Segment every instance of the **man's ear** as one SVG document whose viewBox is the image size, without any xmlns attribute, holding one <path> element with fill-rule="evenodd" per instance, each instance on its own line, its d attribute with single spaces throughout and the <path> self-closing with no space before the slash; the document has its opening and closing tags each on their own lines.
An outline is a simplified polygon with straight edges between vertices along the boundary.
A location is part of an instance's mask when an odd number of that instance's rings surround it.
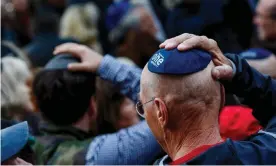
<svg viewBox="0 0 276 166">
<path fill-rule="evenodd" d="M 159 98 L 155 98 L 154 101 L 155 105 L 157 108 L 157 117 L 160 124 L 163 128 L 168 124 L 168 111 L 165 103 Z"/>
</svg>

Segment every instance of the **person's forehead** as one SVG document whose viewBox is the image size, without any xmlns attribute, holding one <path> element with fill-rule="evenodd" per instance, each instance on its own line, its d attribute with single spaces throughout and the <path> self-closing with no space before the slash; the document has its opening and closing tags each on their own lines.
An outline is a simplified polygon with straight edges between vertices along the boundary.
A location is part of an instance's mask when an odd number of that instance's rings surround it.
<svg viewBox="0 0 276 166">
<path fill-rule="evenodd" d="M 259 12 L 267 12 L 265 13 L 270 12 L 270 9 L 274 6 L 276 5 L 276 1 L 274 0 L 260 0 L 257 6 L 257 9 L 255 9 Z"/>
</svg>

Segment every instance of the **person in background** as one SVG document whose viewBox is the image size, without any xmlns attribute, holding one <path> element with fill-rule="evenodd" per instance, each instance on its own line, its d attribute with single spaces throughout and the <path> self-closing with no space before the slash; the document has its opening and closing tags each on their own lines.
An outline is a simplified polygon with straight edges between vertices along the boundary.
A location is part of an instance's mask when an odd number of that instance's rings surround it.
<svg viewBox="0 0 276 166">
<path fill-rule="evenodd" d="M 29 163 L 18 157 L 18 155 L 27 143 L 29 135 L 28 125 L 27 122 L 23 122 L 6 128 L 5 129 L 1 129 L 1 165 L 33 165 Z"/>
<path fill-rule="evenodd" d="M 29 125 L 28 124 L 29 134 L 28 139 L 26 145 L 25 143 L 24 147 L 15 155 L 19 158 L 27 162 L 32 164 L 36 164 L 35 160 L 34 153 L 31 146 L 33 142 L 34 138 L 33 135 L 32 135 L 30 130 L 31 130 Z M 7 120 L 5 120 L 1 119 L 1 130 L 8 128 L 14 125 L 16 125 L 20 123 L 23 123 L 21 122 L 17 123 L 13 121 Z"/>
<path fill-rule="evenodd" d="M 259 3 L 257 4 L 256 13 L 254 18 L 253 21 L 257 28 L 257 45 L 267 49 L 274 53 L 275 56 L 276 54 L 276 1 L 274 0 L 259 0 Z"/>
<path fill-rule="evenodd" d="M 34 7 L 31 0 L 2 0 L 1 3 L 1 39 L 4 40 L 12 42 L 19 46 L 24 46 L 30 42 L 33 36 L 31 22 L 32 17 L 34 13 L 33 8 L 34 10 Z"/>
<path fill-rule="evenodd" d="M 109 42 L 108 37 L 108 31 L 105 25 L 105 20 L 107 12 L 106 11 L 109 6 L 113 3 L 113 0 L 93 0 L 93 3 L 96 5 L 99 10 L 99 18 L 97 24 L 99 35 L 98 33 L 98 38 L 100 43 L 103 50 L 103 54 L 110 53 L 112 49 L 111 43 Z M 88 2 L 92 2 L 91 0 L 67 0 L 67 8 L 71 6 L 72 5 L 78 4 L 78 5 L 87 3 Z"/>
<path fill-rule="evenodd" d="M 33 89 L 39 109 L 44 117 L 45 122 L 40 128 L 44 135 L 36 138 L 34 147 L 38 164 L 85 164 L 88 160 L 97 164 L 148 164 L 153 161 L 156 156 L 162 152 L 145 122 L 140 123 L 124 129 L 112 134 L 107 134 L 96 137 L 97 133 L 97 120 L 98 112 L 95 100 L 95 78 L 96 67 L 94 73 L 82 71 L 82 72 L 75 71 L 75 73 L 67 69 L 69 63 L 77 63 L 81 60 L 69 54 L 63 54 L 55 57 L 49 62 L 41 72 L 36 75 L 33 85 Z M 102 63 L 102 72 L 98 74 L 105 75 L 111 72 L 115 72 L 117 66 L 104 66 L 107 61 Z M 95 56 L 102 58 L 98 53 L 93 52 Z M 125 90 L 130 91 L 122 88 L 125 95 Z M 87 46 L 80 46 L 87 49 Z M 94 62 L 99 62 L 96 58 Z"/>
<path fill-rule="evenodd" d="M 148 59 L 155 51 L 157 49 L 160 42 L 157 38 L 157 29 L 155 25 L 152 17 L 148 11 L 149 10 L 140 4 L 133 4 L 126 0 L 124 0 L 119 2 L 115 2 L 111 5 L 109 7 L 107 11 L 106 22 L 106 26 L 109 31 L 109 36 L 110 42 L 114 45 L 115 51 L 115 55 L 118 56 L 128 57 L 130 59 L 137 65 L 140 67 L 144 66 Z"/>
<path fill-rule="evenodd" d="M 231 140 L 213 147 L 207 146 L 197 151 L 202 153 L 206 150 L 216 148 L 226 148 L 217 150 L 219 157 L 214 160 L 213 156 L 216 150 L 209 153 L 205 152 L 203 157 L 196 154 L 191 154 L 190 159 L 195 158 L 192 163 L 210 164 L 226 163 L 254 163 L 260 161 L 267 163 L 273 163 L 274 157 L 267 157 L 267 155 L 273 155 L 273 147 L 275 140 L 273 125 L 274 119 L 270 117 L 273 116 L 275 108 L 274 97 L 275 83 L 270 77 L 266 77 L 251 69 L 248 64 L 237 56 L 226 55 L 230 60 L 223 56 L 215 41 L 207 39 L 206 37 L 200 37 L 189 34 L 184 34 L 174 39 L 168 40 L 160 46 L 167 49 L 172 49 L 179 44 L 178 49 L 183 51 L 189 49 L 197 47 L 208 50 L 212 53 L 212 60 L 216 67 L 212 68 L 212 73 L 205 75 L 205 77 L 214 77 L 214 79 L 232 79 L 231 82 L 225 82 L 224 86 L 239 96 L 246 97 L 249 105 L 253 107 L 253 113 L 260 123 L 266 127 L 266 131 L 259 131 L 259 133 L 248 138 L 249 140 L 238 142 L 233 141 L 235 148 L 239 148 L 239 143 L 247 142 L 250 144 L 244 144 L 245 148 L 241 148 L 233 153 L 242 155 L 233 155 L 232 148 L 228 151 L 226 150 L 230 147 L 224 145 Z M 65 44 L 60 46 L 56 49 L 55 53 L 71 53 L 82 59 L 81 63 L 68 65 L 68 69 L 72 71 L 87 71 L 92 72 L 100 66 L 102 65 L 106 67 L 109 66 L 107 70 L 110 74 L 102 75 L 101 77 L 116 83 L 125 89 L 132 89 L 123 91 L 130 96 L 137 99 L 135 93 L 139 92 L 140 77 L 140 73 L 129 66 L 118 63 L 114 58 L 107 56 L 100 58 L 94 54 L 92 50 L 75 44 Z M 185 63 L 184 67 L 178 68 L 176 64 L 165 69 L 166 71 L 176 69 L 180 72 L 184 70 L 190 72 L 193 68 L 196 71 L 201 69 L 210 62 L 207 57 L 196 55 L 201 61 L 195 66 L 192 60 L 198 59 L 195 57 L 188 56 L 185 58 L 191 58 L 189 63 L 194 65 L 192 69 L 183 61 L 177 60 L 177 64 Z M 141 105 L 146 111 L 155 104 L 155 100 L 149 97 L 149 102 L 144 101 L 137 104 L 137 109 L 140 114 L 143 114 Z M 255 139 L 257 143 L 259 139 L 263 139 L 265 148 L 257 149 L 262 154 L 256 153 L 251 153 L 256 151 L 249 148 L 258 148 L 249 143 Z M 160 66 L 164 67 L 165 61 L 160 54 L 154 56 L 152 65 Z M 87 164 L 95 164 L 94 159 L 99 156 L 93 154 L 93 148 L 89 148 L 89 159 Z M 265 107 L 267 108 L 266 114 L 256 111 Z M 156 87 L 156 83 L 151 83 L 150 90 L 146 93 L 150 93 L 152 89 Z M 162 117 L 163 114 L 159 114 L 158 122 L 168 118 Z M 160 164 L 169 163 L 165 157 Z M 152 109 L 149 113 L 153 115 L 157 112 Z M 218 119 L 208 121 L 211 123 L 216 123 Z M 167 109 L 160 104 L 158 108 Z M 158 129 L 153 132 L 160 132 L 164 130 Z M 224 100 L 219 94 L 218 100 Z M 151 125 L 163 124 L 151 122 Z M 211 110 L 204 110 L 205 115 Z M 223 95 L 223 89 L 220 89 L 220 94 Z M 197 132 L 207 132 L 204 130 L 194 131 Z M 176 140 L 173 144 L 167 144 L 164 147 L 175 144 Z M 97 147 L 97 144 L 92 143 L 93 147 Z M 177 76 L 173 75 L 172 76 L 175 81 Z M 141 82 L 141 87 L 147 86 Z M 198 137 L 192 137 L 193 142 Z M 171 54 L 164 54 L 167 56 L 174 56 Z M 219 83 L 213 80 L 215 84 L 219 85 Z M 216 107 L 221 107 L 224 105 L 216 105 Z M 208 119 L 206 116 L 204 116 L 204 121 Z M 165 71 L 161 70 L 157 71 L 161 73 Z M 202 102 L 196 102 L 199 106 Z M 150 82 L 149 78 L 144 80 Z M 112 66 L 115 70 L 110 70 Z M 256 85 L 256 81 L 261 84 Z M 161 87 L 166 87 L 163 83 Z M 203 141 L 208 141 L 204 137 Z M 266 148 L 266 152 L 261 150 Z M 263 158 L 263 153 L 267 154 Z M 100 67 L 99 72 L 103 71 Z M 216 100 L 214 97 L 209 99 Z M 194 77 L 197 79 L 203 77 Z M 160 98 L 155 96 L 156 100 Z M 172 98 L 166 98 L 167 101 Z M 164 128 L 169 127 L 166 124 Z M 192 147 L 190 143 L 188 148 Z M 187 136 L 187 132 L 184 135 L 182 136 Z M 250 156 L 257 155 L 253 158 Z M 166 62 L 165 66 L 169 66 Z M 156 92 L 160 92 L 161 88 Z M 196 94 L 195 101 L 198 96 Z M 170 102 L 170 106 L 174 106 Z M 195 128 L 199 126 L 197 123 Z M 216 135 L 220 135 L 218 131 Z M 160 137 L 165 139 L 168 137 Z M 205 56 L 208 53 L 204 52 Z M 201 90 L 197 89 L 198 93 Z M 146 92 L 141 91 L 141 94 Z M 250 150 L 247 152 L 247 147 Z M 185 56 L 178 56 L 184 58 Z M 199 116 L 192 116 L 196 118 Z M 183 129 L 183 125 L 180 127 Z M 182 161 L 185 162 L 184 158 Z M 168 62 L 173 62 L 169 60 Z M 191 118 L 190 116 L 187 120 Z M 229 151 L 229 156 L 227 157 Z M 243 154 L 250 153 L 246 155 Z"/>
<path fill-rule="evenodd" d="M 31 63 L 28 57 L 24 51 L 18 47 L 13 43 L 8 41 L 2 40 L 1 43 L 1 58 L 8 56 L 16 57 L 22 60 L 26 63 L 27 67 L 29 67 L 30 69 Z"/>
<path fill-rule="evenodd" d="M 271 51 L 261 48 L 251 48 L 251 49 L 244 51 L 238 55 L 245 59 L 249 64 L 251 66 L 263 74 L 269 75 L 270 76 L 275 79 L 276 77 L 276 56 Z"/>
<path fill-rule="evenodd" d="M 34 112 L 34 104 L 31 100 L 31 90 L 29 86 L 28 87 L 28 83 L 32 78 L 32 73 L 25 62 L 21 59 L 12 56 L 13 54 L 8 55 L 1 59 L 1 69 L 2 67 L 1 74 L 1 107 L 2 119 L 17 121 L 17 122 L 24 121 L 28 121 L 31 131 L 33 135 L 39 135 L 40 133 L 38 127 L 39 122 L 40 118 L 39 114 Z"/>
<path fill-rule="evenodd" d="M 40 11 L 54 14 L 58 16 L 58 18 L 60 18 L 64 12 L 66 8 L 67 2 L 66 4 L 67 0 L 38 0 L 36 6 L 37 4 L 36 9 L 37 7 L 37 12 L 41 12 Z"/>
<path fill-rule="evenodd" d="M 28 67 L 24 61 L 15 57 L 9 56 L 8 56 L 1 59 L 1 78 L 2 76 L 1 83 L 1 97 L 2 101 L 1 103 L 1 107 L 8 107 L 14 105 L 21 106 L 25 109 L 31 111 L 33 108 L 31 101 L 30 102 L 29 90 L 26 84 L 28 79 L 30 79 L 32 75 Z"/>
<path fill-rule="evenodd" d="M 95 4 L 91 2 L 87 3 L 70 5 L 65 11 L 62 17 L 61 17 L 59 34 L 60 33 L 60 38 L 71 38 L 76 40 L 83 44 L 88 46 L 92 48 L 94 50 L 100 53 L 102 53 L 102 49 L 100 44 L 98 40 L 98 33 L 99 35 L 97 24 L 98 24 L 98 20 L 100 16 L 99 10 Z"/>
<path fill-rule="evenodd" d="M 97 119 L 98 133 L 99 134 L 113 133 L 121 129 L 129 127 L 136 124 L 140 121 L 136 112 L 135 107 L 135 103 L 131 100 L 125 96 L 121 94 L 118 87 L 114 86 L 111 82 L 104 80 L 100 78 L 97 78 L 96 85 L 96 96 L 95 94 L 97 110 L 99 115 Z"/>
<path fill-rule="evenodd" d="M 95 94 L 96 102 L 96 106 L 98 111 L 97 124 L 98 130 L 98 134 L 112 133 L 124 128 L 129 127 L 136 124 L 140 121 L 136 112 L 135 107 L 135 103 L 130 99 L 126 96 L 120 93 L 119 87 L 115 85 L 111 82 L 107 80 L 102 79 L 98 77 L 96 81 L 96 96 Z M 124 64 L 130 65 L 135 67 L 135 64 L 129 59 L 124 57 L 120 57 L 116 59 Z"/>
<path fill-rule="evenodd" d="M 24 47 L 24 50 L 30 59 L 32 68 L 36 68 L 43 67 L 53 56 L 52 57 L 52 52 L 57 45 L 67 42 L 78 42 L 75 40 L 70 38 L 66 38 L 62 39 L 58 35 L 59 18 L 57 14 L 47 11 L 40 11 L 36 16 L 34 23 L 34 29 L 35 35 L 31 43 Z"/>
<path fill-rule="evenodd" d="M 152 20 L 157 30 L 157 33 L 155 34 L 156 38 L 160 41 L 164 41 L 166 38 L 166 36 L 163 25 L 162 26 L 162 21 L 164 20 L 163 16 L 167 11 L 162 6 L 160 3 L 160 1 L 154 0 L 129 0 L 131 4 L 136 5 L 140 5 L 144 7 L 148 12 L 152 18 Z M 164 11 L 161 11 L 162 10 Z"/>
<path fill-rule="evenodd" d="M 253 29 L 251 20 L 253 16 L 252 12 L 248 4 L 247 0 L 211 0 L 213 1 L 205 0 L 162 0 L 170 10 L 167 14 L 166 29 L 168 37 L 173 37 L 180 34 L 185 33 L 190 33 L 198 35 L 203 35 L 212 38 L 217 41 L 220 47 L 223 52 L 233 52 L 237 53 L 249 47 L 250 41 L 252 34 Z"/>
</svg>

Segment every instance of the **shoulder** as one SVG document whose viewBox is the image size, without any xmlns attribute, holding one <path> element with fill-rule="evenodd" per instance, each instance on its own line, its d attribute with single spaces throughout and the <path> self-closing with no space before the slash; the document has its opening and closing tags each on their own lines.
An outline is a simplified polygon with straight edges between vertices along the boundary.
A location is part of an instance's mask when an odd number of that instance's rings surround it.
<svg viewBox="0 0 276 166">
<path fill-rule="evenodd" d="M 70 141 L 65 141 L 59 144 L 56 149 L 51 159 L 50 159 L 48 164 L 61 165 L 68 165 L 66 164 L 73 165 L 84 165 L 85 163 L 85 157 L 90 143 L 92 139 L 87 139 L 89 140 L 81 141 L 76 140 Z"/>
<path fill-rule="evenodd" d="M 47 139 L 47 137 L 41 137 L 36 139 L 33 148 L 36 154 L 37 164 L 64 165 L 68 165 L 66 164 L 73 165 L 84 165 L 85 163 L 85 158 L 87 150 L 92 139 L 82 140 L 83 141 L 77 140 L 73 140 L 67 141 L 55 139 L 53 140 Z"/>
</svg>

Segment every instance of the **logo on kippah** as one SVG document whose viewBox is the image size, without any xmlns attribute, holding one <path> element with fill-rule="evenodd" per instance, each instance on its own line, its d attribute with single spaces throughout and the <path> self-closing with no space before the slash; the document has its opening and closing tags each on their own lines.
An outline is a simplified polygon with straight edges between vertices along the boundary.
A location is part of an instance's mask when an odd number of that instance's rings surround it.
<svg viewBox="0 0 276 166">
<path fill-rule="evenodd" d="M 151 60 L 151 65 L 152 63 L 155 67 L 159 67 L 164 61 L 164 57 L 165 56 L 161 55 L 161 53 L 158 53 L 154 54 L 154 55 Z"/>
</svg>

